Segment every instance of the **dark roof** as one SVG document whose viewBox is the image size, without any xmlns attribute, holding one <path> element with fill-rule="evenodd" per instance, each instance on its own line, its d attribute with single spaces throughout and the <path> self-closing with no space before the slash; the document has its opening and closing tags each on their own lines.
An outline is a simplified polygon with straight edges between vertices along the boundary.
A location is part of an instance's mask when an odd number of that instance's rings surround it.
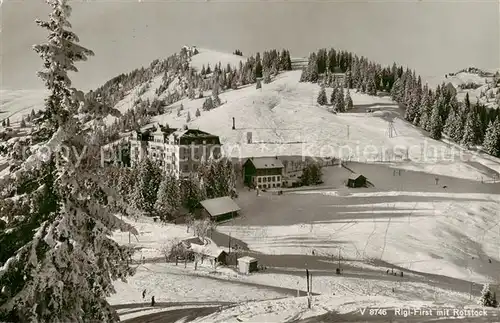
<svg viewBox="0 0 500 323">
<path fill-rule="evenodd" d="M 258 157 L 256 158 L 251 158 L 247 161 L 249 161 L 253 164 L 256 169 L 263 169 L 280 168 L 284 168 L 282 161 L 274 157 Z"/>
<path fill-rule="evenodd" d="M 232 212 L 240 211 L 240 208 L 230 197 L 226 196 L 227 197 L 222 197 L 211 199 L 205 200 L 200 202 L 201 204 L 211 216 L 216 216 Z"/>
<path fill-rule="evenodd" d="M 182 240 L 181 242 L 185 244 L 189 247 L 193 244 L 202 245 L 204 245 L 204 242 L 198 237 L 190 237 L 192 238 L 187 238 Z"/>
<path fill-rule="evenodd" d="M 209 138 L 218 137 L 217 135 L 211 134 L 201 130 L 197 129 L 186 129 L 184 130 L 180 130 L 176 131 L 174 135 L 178 138 L 185 137 L 192 137 Z"/>
<path fill-rule="evenodd" d="M 361 177 L 366 178 L 363 175 L 355 173 L 352 173 L 349 177 L 349 179 L 355 180 Z"/>
</svg>

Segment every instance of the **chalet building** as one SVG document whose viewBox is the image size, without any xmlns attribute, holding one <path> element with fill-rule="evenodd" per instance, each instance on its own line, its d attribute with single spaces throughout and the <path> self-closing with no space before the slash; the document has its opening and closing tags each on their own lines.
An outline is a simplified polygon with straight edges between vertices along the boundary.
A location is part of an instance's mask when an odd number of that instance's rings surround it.
<svg viewBox="0 0 500 323">
<path fill-rule="evenodd" d="M 359 174 L 354 173 L 350 175 L 347 181 L 347 186 L 353 188 L 365 187 L 366 185 L 366 177 L 360 174 Z"/>
<path fill-rule="evenodd" d="M 245 184 L 252 187 L 257 187 L 261 189 L 276 188 L 282 187 L 284 164 L 276 157 L 252 157 L 245 162 L 243 166 Z"/>
<path fill-rule="evenodd" d="M 233 218 L 237 216 L 241 210 L 239 206 L 228 196 L 223 197 L 215 198 L 206 200 L 199 202 L 201 207 L 200 212 L 202 217 L 209 217 L 213 221 L 220 221 Z"/>
<path fill-rule="evenodd" d="M 202 263 L 206 260 L 208 260 L 211 266 L 215 266 L 218 264 L 223 265 L 227 265 L 227 259 L 228 255 L 226 251 L 217 247 L 212 243 L 207 245 L 203 245 L 191 244 L 190 250 L 200 259 Z"/>
<path fill-rule="evenodd" d="M 219 158 L 222 154 L 220 141 L 218 136 L 196 129 L 191 129 L 183 130 L 166 127 L 157 124 L 149 128 L 144 128 L 139 131 L 134 132 L 131 137 L 130 144 L 131 151 L 130 156 L 132 166 L 140 162 L 142 157 L 146 156 L 151 160 L 156 162 L 166 171 L 172 172 L 179 178 L 185 178 L 192 174 L 197 172 L 198 167 L 203 160 L 207 160 L 211 157 Z"/>
</svg>

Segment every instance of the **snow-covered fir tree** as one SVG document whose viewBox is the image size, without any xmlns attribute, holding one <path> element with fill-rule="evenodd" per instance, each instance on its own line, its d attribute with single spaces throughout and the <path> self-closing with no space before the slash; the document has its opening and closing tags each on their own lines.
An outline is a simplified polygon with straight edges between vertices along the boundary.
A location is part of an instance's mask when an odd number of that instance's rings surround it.
<svg viewBox="0 0 500 323">
<path fill-rule="evenodd" d="M 330 96 L 330 101 L 333 106 L 334 109 L 336 109 L 336 107 L 335 105 L 337 101 L 337 97 L 339 94 L 339 90 L 337 86 L 335 85 L 334 84 L 331 95 Z"/>
<path fill-rule="evenodd" d="M 112 230 L 121 229 L 137 234 L 136 230 L 112 214 L 107 205 L 100 204 L 95 194 L 98 190 L 110 199 L 124 204 L 99 178 L 99 147 L 94 144 L 93 135 L 83 131 L 76 116 L 83 103 L 83 94 L 72 87 L 67 71 L 76 72 L 75 62 L 84 60 L 94 53 L 77 44 L 78 38 L 70 29 L 68 20 L 71 10 L 66 0 L 46 0 L 52 9 L 48 22 L 37 20 L 38 25 L 49 31 L 48 42 L 33 47 L 40 56 L 45 69 L 38 74 L 49 91 L 42 120 L 38 125 L 37 139 L 40 145 L 12 176 L 3 177 L 0 187 L 1 202 L 14 198 L 20 207 L 17 214 L 11 214 L 6 229 L 0 231 L 0 239 L 2 243 L 0 277 L 0 321 L 25 322 L 117 322 L 120 318 L 105 298 L 114 291 L 112 279 L 123 279 L 134 271 L 127 264 L 132 251 L 128 247 L 120 246 L 110 237 Z M 59 153 L 62 147 L 71 147 L 81 152 L 86 146 L 86 152 L 79 161 L 74 155 L 61 162 Z"/>
<path fill-rule="evenodd" d="M 345 109 L 346 111 L 352 109 L 353 107 L 353 102 L 351 97 L 350 94 L 349 88 L 348 87 L 346 92 L 345 99 Z"/>
<path fill-rule="evenodd" d="M 463 136 L 461 140 L 461 144 L 466 147 L 471 147 L 478 144 L 479 139 L 478 134 L 479 123 L 478 116 L 472 108 L 468 112 L 465 122 L 463 132 Z"/>
<path fill-rule="evenodd" d="M 155 204 L 154 209 L 156 214 L 161 220 L 165 222 L 171 220 L 173 216 L 173 208 L 169 201 L 168 196 L 169 180 L 169 176 L 164 176 L 161 182 L 159 187 Z"/>
<path fill-rule="evenodd" d="M 132 198 L 132 203 L 134 203 L 137 208 L 143 211 L 150 216 L 154 214 L 154 207 L 161 179 L 161 172 L 158 166 L 145 156 L 144 156 L 138 165 L 137 174 L 137 181 Z"/>
<path fill-rule="evenodd" d="M 317 103 L 322 106 L 327 105 L 328 103 L 328 101 L 326 93 L 325 88 L 322 86 L 319 92 L 317 99 Z"/>
<path fill-rule="evenodd" d="M 460 130 L 461 116 L 457 114 L 457 112 L 452 108 L 449 113 L 447 118 L 446 121 L 443 132 L 447 134 L 451 139 L 455 140 L 461 138 L 462 133 L 459 133 Z"/>
<path fill-rule="evenodd" d="M 432 109 L 433 105 L 431 94 L 427 87 L 428 86 L 425 86 L 423 92 L 422 99 L 420 105 L 420 110 L 419 115 L 420 113 L 419 125 L 423 130 L 429 131 L 430 129 L 430 118 L 432 113 Z"/>
<path fill-rule="evenodd" d="M 487 307 L 497 307 L 498 304 L 496 299 L 496 295 L 493 295 L 493 292 L 492 292 L 489 284 L 484 284 L 481 292 L 481 296 L 478 303 L 482 306 Z"/>
<path fill-rule="evenodd" d="M 433 107 L 429 122 L 429 130 L 431 138 L 436 139 L 434 140 L 439 140 L 442 138 L 443 124 L 440 113 L 440 102 L 436 101 Z"/>
<path fill-rule="evenodd" d="M 345 105 L 343 89 L 341 86 L 339 89 L 339 93 L 337 94 L 335 103 L 334 104 L 338 112 L 345 112 Z"/>
<path fill-rule="evenodd" d="M 211 97 L 207 97 L 203 104 L 203 107 L 202 107 L 204 111 L 209 111 L 213 109 L 214 107 L 213 101 Z"/>
<path fill-rule="evenodd" d="M 201 113 L 198 107 L 195 113 L 196 118 L 197 117 L 200 117 L 201 115 Z"/>
<path fill-rule="evenodd" d="M 187 123 L 191 122 L 191 118 L 189 110 L 187 114 L 186 121 Z"/>
<path fill-rule="evenodd" d="M 490 121 L 488 126 L 483 144 L 483 149 L 489 154 L 493 156 L 500 157 L 500 117 L 496 117 L 495 121 Z"/>
</svg>

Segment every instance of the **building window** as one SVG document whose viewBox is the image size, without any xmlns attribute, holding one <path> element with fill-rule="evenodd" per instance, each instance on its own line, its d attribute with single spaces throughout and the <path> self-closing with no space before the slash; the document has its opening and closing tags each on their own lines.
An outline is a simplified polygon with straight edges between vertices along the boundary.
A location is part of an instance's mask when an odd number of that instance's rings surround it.
<svg viewBox="0 0 500 323">
<path fill-rule="evenodd" d="M 267 184 L 263 184 L 263 187 L 264 189 L 267 188 Z"/>
<path fill-rule="evenodd" d="M 281 184 L 279 182 L 275 185 L 277 185 L 277 187 L 281 187 Z"/>
<path fill-rule="evenodd" d="M 262 185 L 259 184 L 258 187 L 260 190 L 262 187 Z"/>
<path fill-rule="evenodd" d="M 267 182 L 267 177 L 263 177 L 263 182 Z"/>
<path fill-rule="evenodd" d="M 274 184 L 273 182 L 272 187 L 275 188 L 275 183 Z"/>
<path fill-rule="evenodd" d="M 271 182 L 272 181 L 272 177 L 270 176 L 268 176 L 268 181 Z"/>
<path fill-rule="evenodd" d="M 261 179 L 263 178 L 259 177 L 257 179 L 258 184 L 259 183 L 261 183 Z"/>
<path fill-rule="evenodd" d="M 186 172 L 188 171 L 188 166 L 189 165 L 185 164 L 183 166 L 183 171 Z"/>
<path fill-rule="evenodd" d="M 276 182 L 276 177 L 274 175 L 272 178 L 273 183 L 275 180 Z"/>
<path fill-rule="evenodd" d="M 281 180 L 281 176 L 277 176 L 277 181 L 280 182 Z"/>
</svg>

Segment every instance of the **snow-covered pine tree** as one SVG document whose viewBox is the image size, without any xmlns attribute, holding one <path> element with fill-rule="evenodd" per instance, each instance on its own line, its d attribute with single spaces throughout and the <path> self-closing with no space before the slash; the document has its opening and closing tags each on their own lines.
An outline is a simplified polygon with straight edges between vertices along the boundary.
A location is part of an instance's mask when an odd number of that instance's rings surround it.
<svg viewBox="0 0 500 323">
<path fill-rule="evenodd" d="M 182 204 L 181 188 L 180 187 L 181 183 L 172 173 L 168 173 L 170 174 L 167 174 L 167 198 L 172 209 L 173 215 L 176 216 Z"/>
<path fill-rule="evenodd" d="M 439 140 L 442 138 L 443 124 L 440 114 L 440 104 L 439 100 L 437 101 L 436 101 L 433 107 L 429 122 L 429 130 L 431 138 L 436 139 L 434 140 Z"/>
<path fill-rule="evenodd" d="M 493 156 L 500 157 L 500 117 L 497 116 L 495 120 L 490 122 L 488 126 L 483 144 L 483 149 L 489 154 Z"/>
<path fill-rule="evenodd" d="M 106 299 L 114 290 L 112 280 L 119 278 L 123 279 L 134 271 L 128 265 L 131 250 L 118 244 L 109 237 L 113 229 L 121 229 L 137 234 L 135 229 L 119 219 L 109 211 L 108 207 L 91 198 L 97 190 L 101 190 L 111 199 L 119 200 L 118 195 L 105 186 L 99 177 L 99 147 L 94 146 L 90 136 L 81 129 L 77 119 L 77 113 L 83 98 L 83 94 L 72 88 L 67 72 L 77 70 L 73 63 L 87 59 L 93 52 L 77 45 L 78 37 L 70 29 L 68 20 L 71 10 L 66 0 L 46 0 L 52 9 L 48 22 L 37 20 L 38 25 L 49 31 L 48 43 L 33 46 L 44 62 L 44 70 L 39 74 L 50 93 L 45 102 L 45 111 L 39 129 L 45 129 L 44 136 L 50 135 L 47 141 L 41 142 L 43 136 L 38 137 L 40 144 L 15 173 L 3 178 L 0 184 L 0 197 L 2 201 L 16 197 L 20 204 L 26 203 L 29 207 L 12 216 L 5 230 L 0 230 L 0 240 L 2 244 L 0 276 L 0 321 L 29 322 L 116 322 L 120 319 Z M 71 155 L 63 162 L 59 161 L 61 147 L 71 147 L 81 152 L 85 146 L 86 152 L 80 160 Z M 5 241 L 16 242 L 4 245 Z"/>
<path fill-rule="evenodd" d="M 207 97 L 203 104 L 203 107 L 202 107 L 204 111 L 209 111 L 213 109 L 214 107 L 213 101 L 211 97 Z"/>
<path fill-rule="evenodd" d="M 196 118 L 197 117 L 200 117 L 201 115 L 201 113 L 198 107 L 195 113 Z"/>
<path fill-rule="evenodd" d="M 484 284 L 481 292 L 481 296 L 479 300 L 479 305 L 486 307 L 494 307 L 495 303 L 496 303 L 493 299 L 493 295 L 491 291 L 490 286 L 489 284 Z"/>
<path fill-rule="evenodd" d="M 215 168 L 216 180 L 215 180 L 217 187 L 216 197 L 229 196 L 236 197 L 236 176 L 232 162 L 228 158 L 224 158 L 213 162 Z"/>
<path fill-rule="evenodd" d="M 20 122 L 20 126 L 21 128 L 25 128 L 26 126 L 26 122 L 23 116 Z"/>
<path fill-rule="evenodd" d="M 404 95 L 404 83 L 402 78 L 398 78 L 394 83 L 391 92 L 391 96 L 393 100 L 399 103 L 403 103 Z"/>
<path fill-rule="evenodd" d="M 198 206 L 199 202 L 203 199 L 202 195 L 200 191 L 200 184 L 199 179 L 194 176 L 195 175 L 190 175 L 188 179 L 183 180 L 180 184 L 181 198 L 185 207 L 191 212 Z"/>
<path fill-rule="evenodd" d="M 222 103 L 220 98 L 218 94 L 214 96 L 213 97 L 213 101 L 212 99 L 213 107 L 219 107 Z"/>
<path fill-rule="evenodd" d="M 6 121 L 6 126 L 9 127 L 10 127 L 10 118 L 7 118 Z"/>
<path fill-rule="evenodd" d="M 162 220 L 160 221 L 166 222 L 172 220 L 173 209 L 169 201 L 168 196 L 169 177 L 164 175 L 159 187 L 155 204 L 154 209 L 156 215 Z"/>
<path fill-rule="evenodd" d="M 345 99 L 345 110 L 347 111 L 353 108 L 353 102 L 351 97 L 350 94 L 349 88 L 347 88 Z"/>
<path fill-rule="evenodd" d="M 144 211 L 147 215 L 152 216 L 154 213 L 154 207 L 156 200 L 157 194 L 161 180 L 161 170 L 147 157 L 142 159 L 138 165 L 137 174 L 137 181 L 133 195 L 132 201 L 138 209 Z"/>
<path fill-rule="evenodd" d="M 186 119 L 186 121 L 188 124 L 191 120 L 190 112 L 188 111 Z"/>
<path fill-rule="evenodd" d="M 429 131 L 430 127 L 430 119 L 432 112 L 432 98 L 429 90 L 428 89 L 427 84 L 424 88 L 422 98 L 420 105 L 420 115 L 419 126 L 423 129 L 427 131 Z"/>
<path fill-rule="evenodd" d="M 337 96 L 339 95 L 339 91 L 337 86 L 335 85 L 334 84 L 330 98 L 330 102 L 333 106 L 333 109 L 337 109 L 335 105 L 337 101 Z"/>
<path fill-rule="evenodd" d="M 462 145 L 468 148 L 477 144 L 478 144 L 478 131 L 479 123 L 478 116 L 472 108 L 468 112 L 465 122 L 463 132 L 463 136 L 461 142 Z"/>
<path fill-rule="evenodd" d="M 343 89 L 342 86 L 341 88 L 340 86 L 338 95 L 336 96 L 336 100 L 335 105 L 337 109 L 337 111 L 341 112 L 345 112 L 345 105 Z"/>
<path fill-rule="evenodd" d="M 450 109 L 450 111 L 446 120 L 445 126 L 444 127 L 443 132 L 453 139 L 454 137 L 455 139 L 457 129 L 456 128 L 458 124 L 457 121 L 457 115 L 455 111 L 455 109 Z"/>
<path fill-rule="evenodd" d="M 317 99 L 317 103 L 322 106 L 327 105 L 328 103 L 328 101 L 326 93 L 325 88 L 322 86 L 319 92 Z"/>
</svg>

